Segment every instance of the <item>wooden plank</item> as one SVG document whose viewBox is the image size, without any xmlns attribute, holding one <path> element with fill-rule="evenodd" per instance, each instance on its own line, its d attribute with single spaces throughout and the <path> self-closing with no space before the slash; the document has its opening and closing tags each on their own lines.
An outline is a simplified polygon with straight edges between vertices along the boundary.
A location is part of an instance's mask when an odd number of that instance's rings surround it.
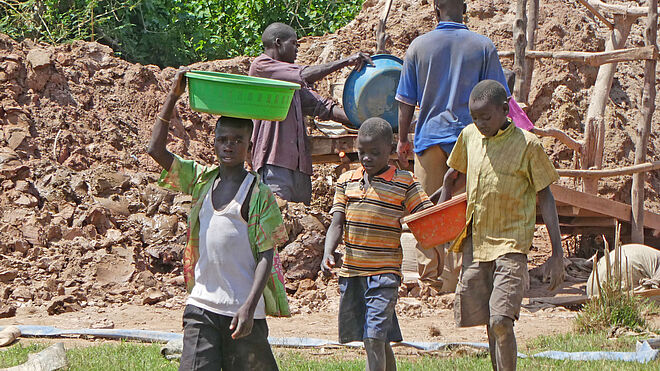
<svg viewBox="0 0 660 371">
<path fill-rule="evenodd" d="M 544 297 L 529 298 L 531 304 L 548 304 L 558 306 L 572 306 L 585 304 L 589 299 L 586 295 L 572 295 L 568 296 Z"/>
<path fill-rule="evenodd" d="M 553 184 L 550 188 L 556 200 L 567 204 L 597 212 L 597 213 L 613 217 L 622 220 L 630 221 L 630 206 L 626 205 L 622 203 L 610 200 L 586 193 L 573 190 L 568 188 Z"/>
<path fill-rule="evenodd" d="M 660 289 L 645 289 L 647 290 L 634 291 L 634 294 L 643 297 L 647 297 L 660 296 Z"/>
<path fill-rule="evenodd" d="M 569 206 L 561 206 L 557 205 L 556 208 L 557 208 L 557 212 L 559 216 L 578 216 L 581 209 L 577 207 L 568 205 Z"/>
<path fill-rule="evenodd" d="M 630 205 L 589 194 L 577 191 L 553 184 L 550 187 L 556 201 L 566 204 L 572 205 L 577 207 L 608 216 L 630 223 L 632 210 Z M 644 227 L 654 229 L 660 231 L 660 215 L 646 211 L 644 214 L 645 220 Z"/>
<path fill-rule="evenodd" d="M 615 227 L 617 219 L 616 218 L 600 217 L 572 217 L 574 218 L 569 218 L 569 220 L 565 222 L 568 225 L 576 227 L 588 227 L 586 226 L 593 227 Z"/>
<path fill-rule="evenodd" d="M 313 156 L 327 155 L 334 154 L 339 154 L 340 152 L 351 153 L 357 153 L 357 134 L 347 134 L 345 135 L 319 136 L 313 136 L 309 137 L 310 151 Z M 395 134 L 393 138 L 393 146 L 395 146 L 398 140 L 398 135 Z M 409 134 L 409 141 L 414 141 L 414 134 Z"/>
</svg>

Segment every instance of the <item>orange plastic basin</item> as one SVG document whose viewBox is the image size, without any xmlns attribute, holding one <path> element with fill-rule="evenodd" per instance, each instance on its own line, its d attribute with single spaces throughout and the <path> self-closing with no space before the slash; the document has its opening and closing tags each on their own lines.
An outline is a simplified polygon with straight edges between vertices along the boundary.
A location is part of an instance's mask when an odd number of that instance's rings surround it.
<svg viewBox="0 0 660 371">
<path fill-rule="evenodd" d="M 418 242 L 422 248 L 426 249 L 434 247 L 454 240 L 465 226 L 466 219 L 467 198 L 465 192 L 449 200 L 405 217 L 401 219 L 401 223 L 406 223 Z"/>
</svg>

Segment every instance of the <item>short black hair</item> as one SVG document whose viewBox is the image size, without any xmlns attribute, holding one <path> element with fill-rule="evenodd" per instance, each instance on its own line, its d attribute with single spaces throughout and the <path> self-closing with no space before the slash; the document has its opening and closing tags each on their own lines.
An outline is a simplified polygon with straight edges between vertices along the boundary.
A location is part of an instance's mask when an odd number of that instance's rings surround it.
<svg viewBox="0 0 660 371">
<path fill-rule="evenodd" d="M 490 103 L 498 105 L 506 103 L 508 98 L 505 87 L 499 82 L 494 80 L 483 80 L 478 83 L 473 89 L 470 95 L 470 101 L 475 102 L 487 100 Z"/>
<path fill-rule="evenodd" d="M 276 22 L 271 24 L 267 26 L 262 35 L 262 43 L 264 48 L 268 48 L 273 47 L 276 39 L 284 40 L 288 40 L 293 37 L 293 38 L 297 38 L 296 31 L 290 26 L 280 22 Z"/>
<path fill-rule="evenodd" d="M 461 14 L 463 12 L 465 0 L 434 0 L 433 3 L 435 9 L 456 10 L 460 10 Z"/>
<path fill-rule="evenodd" d="M 393 131 L 391 125 L 387 121 L 382 118 L 378 117 L 373 117 L 364 121 L 359 127 L 358 136 L 366 136 L 378 139 L 389 144 L 391 144 L 393 140 Z"/>
<path fill-rule="evenodd" d="M 253 129 L 253 121 L 250 119 L 238 118 L 227 116 L 221 116 L 216 122 L 215 130 L 222 126 L 225 127 L 241 128 L 245 130 L 251 136 Z"/>
</svg>

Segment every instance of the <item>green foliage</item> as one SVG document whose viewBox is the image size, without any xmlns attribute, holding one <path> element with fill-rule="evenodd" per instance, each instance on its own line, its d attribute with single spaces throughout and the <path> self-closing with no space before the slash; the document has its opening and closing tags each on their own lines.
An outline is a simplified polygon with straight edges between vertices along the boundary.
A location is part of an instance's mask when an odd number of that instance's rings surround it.
<svg viewBox="0 0 660 371">
<path fill-rule="evenodd" d="M 33 353 L 41 351 L 47 347 L 41 344 L 34 344 L 24 345 L 19 342 L 14 345 L 8 348 L 0 349 L 0 369 L 6 368 L 21 364 L 27 361 L 29 353 Z"/>
<path fill-rule="evenodd" d="M 257 55 L 261 50 L 260 35 L 267 25 L 274 22 L 288 23 L 297 30 L 299 36 L 318 35 L 335 31 L 353 19 L 359 11 L 363 0 L 224 0 L 220 1 L 198 0 L 27 0 L 0 0 L 0 31 L 18 40 L 29 38 L 50 43 L 58 43 L 76 40 L 94 40 L 109 45 L 121 56 L 129 61 L 164 66 L 178 66 L 206 60 L 219 59 L 243 55 Z"/>
<path fill-rule="evenodd" d="M 615 246 L 613 252 L 613 261 L 610 261 L 610 250 L 606 240 L 605 244 L 604 259 L 606 266 L 606 277 L 599 277 L 597 268 L 594 272 L 593 281 L 595 285 L 594 295 L 579 313 L 575 321 L 576 330 L 587 333 L 592 333 L 608 329 L 612 327 L 624 327 L 634 330 L 646 329 L 647 325 L 644 314 L 654 310 L 654 306 L 648 300 L 640 298 L 632 293 L 632 288 L 627 290 L 624 287 L 633 286 L 632 279 L 627 269 L 627 264 L 621 254 L 620 225 L 617 224 L 615 236 Z"/>
<path fill-rule="evenodd" d="M 131 343 L 112 343 L 98 346 L 66 346 L 69 365 L 68 370 L 101 370 L 105 371 L 124 370 L 177 370 L 178 362 L 165 360 L 159 353 L 159 344 L 147 345 Z M 345 348 L 331 349 L 330 354 L 321 355 L 315 350 L 306 351 L 290 349 L 274 348 L 275 356 L 282 371 L 317 371 L 334 370 L 357 371 L 364 370 L 366 357 L 363 351 L 350 350 Z M 492 369 L 489 357 L 462 356 L 458 357 L 442 357 L 435 353 L 426 354 L 422 353 L 412 356 L 396 355 L 398 369 L 404 371 L 427 370 L 477 370 L 488 371 Z M 531 354 L 550 349 L 568 351 L 590 351 L 608 349 L 630 351 L 634 349 L 634 339 L 615 347 L 609 346 L 604 332 L 596 335 L 586 335 L 570 334 L 544 337 L 532 341 L 524 352 Z M 643 364 L 631 362 L 599 361 L 562 361 L 539 358 L 520 358 L 517 362 L 520 370 L 587 370 L 591 371 L 614 370 L 640 370 L 659 369 L 660 361 Z M 28 354 L 45 349 L 45 344 L 22 345 L 22 341 L 6 349 L 0 351 L 0 367 L 10 367 L 25 362 Z"/>
<path fill-rule="evenodd" d="M 643 314 L 648 311 L 651 304 L 647 301 L 621 289 L 620 285 L 615 279 L 601 284 L 601 294 L 589 301 L 583 308 L 578 315 L 575 321 L 576 330 L 591 333 L 608 329 L 612 327 L 626 327 L 635 330 L 645 329 L 647 325 Z"/>
</svg>

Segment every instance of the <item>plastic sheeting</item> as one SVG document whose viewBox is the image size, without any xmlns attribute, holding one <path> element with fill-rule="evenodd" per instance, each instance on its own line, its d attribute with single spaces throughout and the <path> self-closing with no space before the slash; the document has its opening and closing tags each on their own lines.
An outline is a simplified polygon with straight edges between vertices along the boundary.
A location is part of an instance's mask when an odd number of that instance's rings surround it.
<svg viewBox="0 0 660 371">
<path fill-rule="evenodd" d="M 147 342 L 181 342 L 183 335 L 178 333 L 143 330 L 121 329 L 61 329 L 49 326 L 17 325 L 23 336 L 32 337 L 53 337 L 76 336 L 82 335 L 113 339 L 136 340 Z M 658 359 L 660 351 L 652 348 L 648 341 L 638 342 L 636 352 L 611 352 L 605 351 L 577 352 L 546 351 L 529 356 L 535 358 L 547 358 L 561 360 L 585 361 L 606 360 L 645 363 Z M 329 340 L 310 338 L 292 338 L 268 337 L 269 341 L 272 346 L 308 348 L 331 346 L 363 347 L 362 342 L 355 342 L 344 344 Z M 458 342 L 445 343 L 439 342 L 401 342 L 392 345 L 412 347 L 424 351 L 434 351 L 450 349 L 461 346 L 465 346 L 487 350 L 488 343 Z M 519 357 L 524 358 L 528 356 L 518 352 Z"/>
<path fill-rule="evenodd" d="M 82 335 L 121 340 L 137 340 L 147 342 L 166 342 L 173 339 L 182 338 L 182 334 L 167 332 L 143 330 L 123 329 L 61 329 L 49 326 L 21 325 L 16 326 L 20 329 L 22 336 L 27 337 L 57 337 L 78 336 Z M 0 327 L 1 331 L 4 327 Z"/>
<path fill-rule="evenodd" d="M 581 352 L 572 352 L 548 351 L 535 354 L 533 357 L 538 358 L 548 358 L 560 360 L 589 361 L 603 360 L 647 363 L 658 358 L 658 354 L 660 351 L 652 348 L 647 341 L 641 342 L 643 343 L 638 342 L 636 348 L 637 348 L 635 352 L 619 352 L 603 351 Z"/>
</svg>

